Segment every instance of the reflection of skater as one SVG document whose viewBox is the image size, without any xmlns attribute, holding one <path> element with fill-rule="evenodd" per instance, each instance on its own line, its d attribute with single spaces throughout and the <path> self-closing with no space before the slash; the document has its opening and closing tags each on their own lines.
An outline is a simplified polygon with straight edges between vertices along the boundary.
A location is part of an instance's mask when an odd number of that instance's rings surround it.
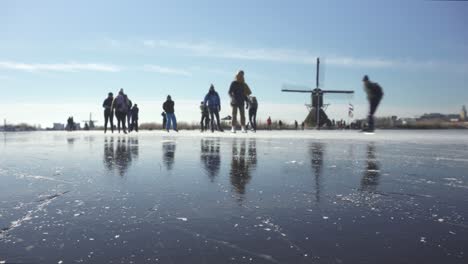
<svg viewBox="0 0 468 264">
<path fill-rule="evenodd" d="M 371 143 L 367 145 L 367 165 L 362 178 L 361 183 L 361 190 L 364 191 L 371 192 L 375 192 L 379 183 L 380 173 L 379 163 L 378 162 L 375 153 L 375 147 L 373 143 Z"/>
<path fill-rule="evenodd" d="M 256 132 L 257 125 L 256 118 L 257 114 L 258 104 L 257 100 L 255 96 L 250 96 L 249 98 L 248 96 L 249 106 L 249 122 L 252 128 L 252 131 Z"/>
<path fill-rule="evenodd" d="M 221 165 L 220 150 L 220 138 L 216 139 L 201 139 L 201 153 L 200 158 L 212 183 L 214 179 L 219 173 Z"/>
<path fill-rule="evenodd" d="M 251 174 L 252 170 L 256 167 L 257 162 L 257 158 L 256 143 L 254 139 L 249 140 L 248 149 L 246 147 L 246 140 L 242 139 L 239 145 L 237 142 L 239 141 L 235 140 L 233 141 L 232 152 L 231 168 L 230 173 L 230 178 L 232 186 L 235 192 L 239 194 L 239 200 L 242 201 L 245 193 L 246 187 L 251 178 Z"/>
<path fill-rule="evenodd" d="M 112 172 L 115 168 L 120 176 L 124 176 L 132 162 L 133 159 L 137 158 L 139 154 L 138 143 L 138 139 L 128 138 L 120 138 L 120 136 L 117 140 L 117 145 L 114 151 L 114 138 L 110 138 L 110 142 L 106 137 L 104 147 L 104 157 L 103 161 L 108 171 Z"/>
<path fill-rule="evenodd" d="M 173 168 L 174 163 L 175 159 L 176 143 L 173 141 L 165 141 L 167 142 L 163 142 L 162 149 L 163 147 L 163 162 L 168 170 L 172 170 Z"/>
<path fill-rule="evenodd" d="M 232 115 L 232 127 L 231 132 L 236 133 L 236 125 L 238 125 L 237 118 L 237 114 L 239 110 L 241 129 L 243 133 L 247 132 L 245 129 L 245 112 L 244 107 L 246 99 L 247 89 L 250 90 L 245 82 L 244 75 L 244 71 L 239 71 L 236 76 L 236 79 L 231 83 L 230 88 L 228 93 L 231 97 Z"/>
<path fill-rule="evenodd" d="M 174 107 L 175 103 L 172 100 L 170 94 L 169 96 L 168 94 L 167 99 L 165 103 L 164 101 L 163 108 L 166 113 L 167 122 L 166 129 L 169 133 L 169 131 L 171 127 L 171 122 L 173 127 L 173 128 L 177 133 L 177 124 L 176 117 L 174 111 Z"/>
<path fill-rule="evenodd" d="M 211 131 L 213 132 L 215 128 L 214 118 L 216 118 L 217 129 L 221 132 L 223 132 L 220 122 L 219 112 L 221 111 L 221 103 L 220 98 L 213 85 L 211 85 L 209 91 L 205 97 L 204 100 L 204 104 L 207 105 L 209 110 L 211 122 Z"/>
<path fill-rule="evenodd" d="M 363 129 L 364 132 L 373 132 L 375 128 L 374 125 L 374 115 L 381 100 L 383 96 L 383 91 L 381 87 L 378 83 L 372 82 L 369 79 L 367 75 L 366 74 L 363 78 L 364 89 L 367 94 L 367 98 L 369 102 L 368 126 L 367 129 Z"/>
<path fill-rule="evenodd" d="M 203 132 L 207 130 L 209 125 L 209 115 L 208 106 L 205 105 L 203 101 L 202 101 L 200 105 L 201 117 L 200 126 L 201 128 L 201 132 Z"/>
<path fill-rule="evenodd" d="M 107 131 L 107 125 L 110 120 L 110 125 L 112 133 L 114 132 L 113 123 L 113 113 L 112 104 L 114 99 L 113 97 L 113 93 L 109 92 L 108 95 L 108 97 L 104 100 L 103 104 L 104 110 L 104 133 L 108 132 Z"/>
</svg>

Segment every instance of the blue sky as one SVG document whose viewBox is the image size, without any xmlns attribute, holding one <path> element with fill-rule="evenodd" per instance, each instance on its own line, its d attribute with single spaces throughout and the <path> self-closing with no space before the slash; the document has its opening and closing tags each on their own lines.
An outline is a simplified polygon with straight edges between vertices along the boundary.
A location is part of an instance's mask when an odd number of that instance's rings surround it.
<svg viewBox="0 0 468 264">
<path fill-rule="evenodd" d="M 69 114 L 84 120 L 91 112 L 102 122 L 100 106 L 108 91 L 117 92 L 121 86 L 135 102 L 140 102 L 142 122 L 159 121 L 160 106 L 166 95 L 171 94 L 176 102 L 176 112 L 180 120 L 189 121 L 198 119 L 197 103 L 202 99 L 210 84 L 214 83 L 224 102 L 223 116 L 229 114 L 227 90 L 237 69 L 245 69 L 247 81 L 260 103 L 259 118 L 264 119 L 269 115 L 289 121 L 305 118 L 307 97 L 303 94 L 287 94 L 279 92 L 283 84 L 314 86 L 315 57 L 320 56 L 323 62 L 322 86 L 328 89 L 352 89 L 356 92 L 354 97 L 329 96 L 329 116 L 336 118 L 346 118 L 348 101 L 355 105 L 357 117 L 364 117 L 366 110 L 366 101 L 360 81 L 365 73 L 383 86 L 386 95 L 377 115 L 413 116 L 427 112 L 458 112 L 463 104 L 468 104 L 468 30 L 468 2 L 438 1 L 241 1 L 1 1 L 0 6 L 0 84 L 3 102 L 0 106 L 0 117 L 17 122 L 39 123 L 45 126 L 53 122 L 63 122 Z"/>
</svg>

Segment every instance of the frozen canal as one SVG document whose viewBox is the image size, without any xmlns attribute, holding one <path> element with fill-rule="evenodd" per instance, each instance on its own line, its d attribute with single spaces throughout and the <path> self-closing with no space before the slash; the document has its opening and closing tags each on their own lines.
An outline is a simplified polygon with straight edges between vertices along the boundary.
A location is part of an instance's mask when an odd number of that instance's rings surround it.
<svg viewBox="0 0 468 264">
<path fill-rule="evenodd" d="M 256 134 L 201 134 L 197 132 L 166 133 L 158 131 L 126 136 L 106 135 L 96 132 L 51 132 L 0 134 L 0 263 L 468 263 L 468 131 L 380 131 L 375 135 L 364 135 L 356 132 L 306 131 L 260 132 Z"/>
</svg>

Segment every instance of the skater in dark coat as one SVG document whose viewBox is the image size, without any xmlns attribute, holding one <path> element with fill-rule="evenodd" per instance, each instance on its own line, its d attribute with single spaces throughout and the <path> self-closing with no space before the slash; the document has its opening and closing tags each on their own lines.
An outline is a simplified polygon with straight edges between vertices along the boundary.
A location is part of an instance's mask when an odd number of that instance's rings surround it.
<svg viewBox="0 0 468 264">
<path fill-rule="evenodd" d="M 167 121 L 166 113 L 164 112 L 162 112 L 161 115 L 163 119 L 162 124 L 162 129 L 166 129 Z"/>
<path fill-rule="evenodd" d="M 123 133 L 127 134 L 126 127 L 126 117 L 128 110 L 128 104 L 127 99 L 123 91 L 123 89 L 122 88 L 119 92 L 118 96 L 114 98 L 113 107 L 114 110 L 115 108 L 115 113 L 117 120 L 117 126 L 119 134 L 120 132 L 121 124 L 122 126 Z"/>
<path fill-rule="evenodd" d="M 137 105 L 138 104 L 134 104 L 131 110 L 131 122 L 132 120 L 131 126 L 132 130 L 136 130 L 134 131 L 138 132 L 138 125 L 139 113 L 139 109 Z"/>
<path fill-rule="evenodd" d="M 378 83 L 372 82 L 370 81 L 368 76 L 366 74 L 363 78 L 363 83 L 365 92 L 366 92 L 369 103 L 368 125 L 367 129 L 363 129 L 364 132 L 373 132 L 375 128 L 374 125 L 374 115 L 381 100 L 383 96 L 383 91 L 381 87 Z"/>
<path fill-rule="evenodd" d="M 210 122 L 208 106 L 205 105 L 203 101 L 200 104 L 201 117 L 200 126 L 201 128 L 201 132 L 203 132 L 207 130 L 209 126 L 209 120 Z"/>
<path fill-rule="evenodd" d="M 167 120 L 166 130 L 169 132 L 171 125 L 172 124 L 174 131 L 178 132 L 177 125 L 177 124 L 174 108 L 175 103 L 172 100 L 170 95 L 168 95 L 167 98 L 166 102 L 164 102 L 163 106 L 163 110 L 164 110 L 166 114 Z"/>
<path fill-rule="evenodd" d="M 107 125 L 110 120 L 110 126 L 112 133 L 114 132 L 113 121 L 113 114 L 112 104 L 114 99 L 113 94 L 114 93 L 110 92 L 109 91 L 108 96 L 104 101 L 102 106 L 104 107 L 104 133 L 108 132 L 107 131 Z"/>
<path fill-rule="evenodd" d="M 211 128 L 212 132 L 214 131 L 215 127 L 214 122 L 214 118 L 216 118 L 216 122 L 217 128 L 218 131 L 223 132 L 220 122 L 219 112 L 221 111 L 221 103 L 220 98 L 218 94 L 215 90 L 215 88 L 213 84 L 211 84 L 209 91 L 206 95 L 204 99 L 204 105 L 209 107 L 208 108 L 209 112 L 211 121 Z"/>
<path fill-rule="evenodd" d="M 249 121 L 251 128 L 252 131 L 256 132 L 257 124 L 256 119 L 258 107 L 258 102 L 255 96 L 249 96 L 248 99 L 249 102 L 248 107 Z"/>
</svg>

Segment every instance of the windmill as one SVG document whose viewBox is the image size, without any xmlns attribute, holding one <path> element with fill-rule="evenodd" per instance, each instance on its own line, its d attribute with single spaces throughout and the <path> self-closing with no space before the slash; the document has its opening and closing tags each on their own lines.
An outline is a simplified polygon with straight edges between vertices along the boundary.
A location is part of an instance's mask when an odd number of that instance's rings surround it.
<svg viewBox="0 0 468 264">
<path fill-rule="evenodd" d="M 83 120 L 84 124 L 85 122 L 85 128 L 87 125 L 88 129 L 86 130 L 91 130 L 95 128 L 95 124 L 97 121 L 98 120 L 93 120 L 92 117 L 92 113 L 90 113 L 89 120 Z"/>
<path fill-rule="evenodd" d="M 316 88 L 312 90 L 312 89 L 301 90 L 297 89 L 282 89 L 282 92 L 311 93 L 311 104 L 306 104 L 309 111 L 309 113 L 305 121 L 305 122 L 310 124 L 315 123 L 317 129 L 318 129 L 325 124 L 329 124 L 331 123 L 326 114 L 325 110 L 328 105 L 323 103 L 323 98 L 324 94 L 354 94 L 354 91 L 348 90 L 324 90 L 320 89 L 319 84 L 320 59 L 317 57 L 316 72 Z M 284 86 L 282 87 L 289 88 Z"/>
</svg>

